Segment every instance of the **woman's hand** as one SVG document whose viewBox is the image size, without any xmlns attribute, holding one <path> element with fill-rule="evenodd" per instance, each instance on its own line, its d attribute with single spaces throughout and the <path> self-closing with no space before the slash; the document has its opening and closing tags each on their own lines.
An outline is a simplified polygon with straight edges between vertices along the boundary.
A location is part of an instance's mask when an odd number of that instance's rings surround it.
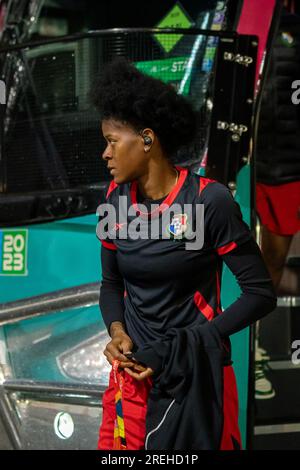
<svg viewBox="0 0 300 470">
<path fill-rule="evenodd" d="M 125 356 L 124 353 L 131 352 L 133 347 L 133 343 L 132 341 L 125 331 L 123 324 L 119 322 L 113 322 L 110 328 L 111 340 L 106 346 L 104 353 L 109 363 L 112 365 L 114 360 L 119 360 L 119 367 L 124 369 L 128 374 L 137 380 L 141 381 L 152 375 L 154 372 L 151 368 L 145 367 L 137 363 L 132 361 Z"/>
<path fill-rule="evenodd" d="M 134 363 L 133 367 L 130 368 L 126 367 L 124 369 L 129 375 L 139 381 L 145 380 L 149 376 L 153 375 L 154 371 L 149 367 L 145 367 L 140 364 L 136 363 Z"/>
<path fill-rule="evenodd" d="M 132 341 L 125 331 L 122 323 L 118 322 L 113 322 L 110 329 L 111 340 L 106 346 L 104 353 L 109 363 L 112 365 L 114 360 L 119 360 L 119 367 L 123 368 L 127 367 L 131 367 L 135 364 L 127 358 L 123 353 L 131 351 L 133 347 L 133 343 Z"/>
</svg>

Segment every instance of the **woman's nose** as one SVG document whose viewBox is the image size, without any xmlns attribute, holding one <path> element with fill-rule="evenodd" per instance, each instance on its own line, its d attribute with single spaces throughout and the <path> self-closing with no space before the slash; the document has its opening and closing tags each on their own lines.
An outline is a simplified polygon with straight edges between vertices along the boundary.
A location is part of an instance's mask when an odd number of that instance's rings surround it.
<svg viewBox="0 0 300 470">
<path fill-rule="evenodd" d="M 107 146 L 104 151 L 102 155 L 102 157 L 104 160 L 108 160 L 106 159 L 110 158 L 109 146 Z"/>
</svg>

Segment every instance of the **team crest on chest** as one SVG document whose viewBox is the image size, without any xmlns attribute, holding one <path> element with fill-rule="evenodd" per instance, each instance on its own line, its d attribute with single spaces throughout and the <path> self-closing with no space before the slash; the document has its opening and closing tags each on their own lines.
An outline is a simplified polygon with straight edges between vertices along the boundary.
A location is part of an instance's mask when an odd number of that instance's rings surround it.
<svg viewBox="0 0 300 470">
<path fill-rule="evenodd" d="M 188 227 L 187 218 L 187 214 L 175 214 L 172 219 L 170 224 L 166 227 L 168 232 L 175 238 L 182 238 L 182 236 L 186 231 Z"/>
</svg>

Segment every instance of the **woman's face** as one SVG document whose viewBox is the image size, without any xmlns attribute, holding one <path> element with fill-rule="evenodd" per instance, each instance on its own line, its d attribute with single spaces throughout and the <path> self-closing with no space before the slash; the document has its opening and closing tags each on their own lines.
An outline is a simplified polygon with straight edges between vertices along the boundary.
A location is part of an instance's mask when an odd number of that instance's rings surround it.
<svg viewBox="0 0 300 470">
<path fill-rule="evenodd" d="M 132 181 L 145 174 L 147 166 L 147 161 L 143 137 L 139 134 L 130 126 L 122 123 L 122 122 L 111 119 L 102 121 L 102 132 L 107 144 L 102 157 L 105 161 L 116 184 L 121 184 L 127 182 Z"/>
</svg>

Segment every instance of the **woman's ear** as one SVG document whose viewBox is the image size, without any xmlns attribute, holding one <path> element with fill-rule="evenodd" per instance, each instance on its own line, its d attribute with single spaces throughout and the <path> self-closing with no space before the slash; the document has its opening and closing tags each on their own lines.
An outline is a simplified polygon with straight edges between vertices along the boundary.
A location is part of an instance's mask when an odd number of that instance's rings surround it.
<svg viewBox="0 0 300 470">
<path fill-rule="evenodd" d="M 147 128 L 141 131 L 141 135 L 143 139 L 144 147 L 145 145 L 144 151 L 146 152 L 150 151 L 151 147 L 152 146 L 155 139 L 155 136 L 153 131 L 152 130 L 152 129 Z"/>
</svg>

